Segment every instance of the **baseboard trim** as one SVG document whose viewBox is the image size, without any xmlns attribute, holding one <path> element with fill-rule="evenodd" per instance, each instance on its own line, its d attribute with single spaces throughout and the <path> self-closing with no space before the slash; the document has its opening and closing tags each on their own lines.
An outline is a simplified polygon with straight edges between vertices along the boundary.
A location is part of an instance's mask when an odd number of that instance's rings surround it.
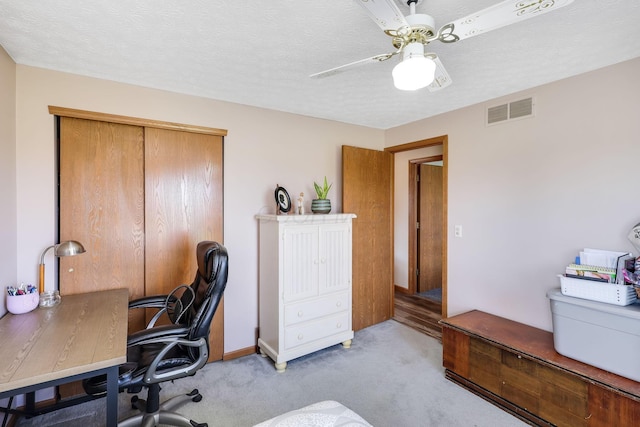
<svg viewBox="0 0 640 427">
<path fill-rule="evenodd" d="M 223 356 L 222 360 L 230 360 L 238 358 L 249 355 L 257 353 L 255 345 L 250 347 L 248 347 L 223 354 Z"/>
<path fill-rule="evenodd" d="M 410 293 L 408 288 L 402 287 L 398 285 L 394 285 L 394 291 L 400 293 L 409 295 Z"/>
</svg>

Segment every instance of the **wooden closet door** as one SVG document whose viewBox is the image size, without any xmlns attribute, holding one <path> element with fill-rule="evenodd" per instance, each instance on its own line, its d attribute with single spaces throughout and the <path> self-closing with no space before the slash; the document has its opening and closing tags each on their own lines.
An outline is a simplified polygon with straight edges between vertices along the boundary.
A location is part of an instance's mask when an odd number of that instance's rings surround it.
<svg viewBox="0 0 640 427">
<path fill-rule="evenodd" d="M 225 130 L 140 119 L 50 106 L 49 111 L 58 117 L 60 131 L 59 152 L 60 208 L 59 223 L 61 240 L 77 239 L 86 247 L 87 253 L 74 257 L 60 258 L 60 287 L 62 295 L 114 288 L 128 287 L 132 299 L 147 295 L 166 294 L 178 285 L 191 283 L 197 268 L 195 252 L 197 243 L 203 240 L 213 240 L 223 243 L 223 138 Z M 210 360 L 222 359 L 223 352 L 223 302 L 214 317 L 210 342 Z M 131 330 L 137 330 L 144 326 L 144 314 L 132 309 L 129 319 Z"/>
<path fill-rule="evenodd" d="M 59 225 L 60 241 L 77 240 L 85 247 L 86 253 L 77 256 L 60 258 L 59 283 L 61 295 L 66 295 L 117 288 L 129 288 L 130 299 L 144 296 L 144 235 L 145 231 L 144 206 L 143 127 L 64 117 L 60 117 L 59 165 Z"/>
<path fill-rule="evenodd" d="M 145 131 L 145 187 L 146 251 L 145 264 L 146 280 L 145 291 L 147 295 L 166 294 L 180 284 L 191 284 L 197 268 L 196 247 L 198 242 L 208 240 L 223 242 L 223 138 L 219 136 L 147 127 Z M 223 303 L 217 310 L 211 329 L 210 344 L 210 360 L 221 360 L 223 353 Z"/>
</svg>

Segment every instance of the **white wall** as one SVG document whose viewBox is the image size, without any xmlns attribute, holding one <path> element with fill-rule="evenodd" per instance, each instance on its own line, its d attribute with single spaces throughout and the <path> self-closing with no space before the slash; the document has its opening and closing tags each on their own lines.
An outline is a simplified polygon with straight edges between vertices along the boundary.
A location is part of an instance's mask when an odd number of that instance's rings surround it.
<svg viewBox="0 0 640 427">
<path fill-rule="evenodd" d="M 392 129 L 383 131 L 66 74 L 19 65 L 0 55 L 0 83 L 11 95 L 11 78 L 16 77 L 16 114 L 11 114 L 10 101 L 0 100 L 2 126 L 0 148 L 3 178 L 11 182 L 14 169 L 17 195 L 2 187 L 1 232 L 15 242 L 14 260 L 0 257 L 1 279 L 36 282 L 38 254 L 55 239 L 55 195 L 53 120 L 46 107 L 52 105 L 228 129 L 225 147 L 225 244 L 231 253 L 229 285 L 225 300 L 225 352 L 254 346 L 257 323 L 257 232 L 254 214 L 273 209 L 272 194 L 276 182 L 289 190 L 290 194 L 312 194 L 312 182 L 326 176 L 337 185 L 330 192 L 335 211 L 341 211 L 340 145 L 345 144 L 377 149 L 447 134 L 449 138 L 449 198 L 448 307 L 451 315 L 475 308 L 551 330 L 551 319 L 545 293 L 558 284 L 556 276 L 583 246 L 617 250 L 634 250 L 626 238 L 627 231 L 640 220 L 640 199 L 634 192 L 640 155 L 638 110 L 640 58 L 501 99 L 507 101 L 534 95 L 537 117 L 489 127 L 484 126 L 484 108 L 502 100 L 494 100 Z M 11 122 L 15 120 L 16 164 L 6 160 L 13 155 Z M 455 224 L 464 226 L 463 238 L 452 238 Z"/>
<path fill-rule="evenodd" d="M 25 66 L 17 65 L 17 120 L 18 232 L 17 269 L 25 280 L 36 281 L 38 257 L 41 251 L 56 239 L 54 155 L 54 120 L 46 108 L 50 105 L 226 129 L 228 133 L 224 145 L 224 243 L 230 254 L 229 282 L 225 295 L 225 353 L 254 346 L 258 319 L 258 230 L 254 215 L 260 212 L 275 212 L 274 190 L 277 183 L 285 187 L 293 198 L 302 191 L 306 194 L 306 210 L 310 210 L 314 182 L 326 177 L 335 184 L 330 193 L 334 212 L 341 212 L 341 148 L 343 144 L 383 150 L 384 131 L 301 116 L 111 82 Z M 54 283 L 53 269 L 48 268 L 46 282 Z"/>
<path fill-rule="evenodd" d="M 442 146 L 433 146 L 397 153 L 394 156 L 394 284 L 399 287 L 408 288 L 409 240 L 408 241 L 409 229 L 409 164 L 411 160 L 440 155 L 443 153 Z"/>
<path fill-rule="evenodd" d="M 632 226 L 640 221 L 640 197 L 635 190 L 639 176 L 640 142 L 640 58 L 495 100 L 386 131 L 386 146 L 447 134 L 449 143 L 448 222 L 448 306 L 450 316 L 473 309 L 479 309 L 551 331 L 551 318 L 546 291 L 560 285 L 556 277 L 583 247 L 625 251 L 635 250 L 626 236 Z M 518 100 L 528 96 L 535 97 L 535 117 L 488 127 L 484 124 L 485 107 L 503 101 Z M 463 225 L 463 238 L 453 238 L 453 226 Z"/>
<path fill-rule="evenodd" d="M 16 200 L 16 148 L 15 144 L 16 130 L 16 115 L 15 111 L 16 95 L 15 85 L 16 77 L 16 65 L 0 45 L 0 181 L 0 305 L 0 317 L 6 312 L 6 286 L 15 285 L 19 282 L 27 279 L 18 278 L 16 273 L 17 257 L 16 251 L 17 241 L 16 223 L 17 219 Z"/>
</svg>

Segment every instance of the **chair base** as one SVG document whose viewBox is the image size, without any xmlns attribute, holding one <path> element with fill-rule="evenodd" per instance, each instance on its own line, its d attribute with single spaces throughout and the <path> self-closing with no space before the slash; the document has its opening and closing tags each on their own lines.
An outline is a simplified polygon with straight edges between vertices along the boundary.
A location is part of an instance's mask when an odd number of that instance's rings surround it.
<svg viewBox="0 0 640 427">
<path fill-rule="evenodd" d="M 158 410 L 149 412 L 147 406 L 147 401 L 134 396 L 131 400 L 133 408 L 142 411 L 142 412 L 119 422 L 117 427 L 151 427 L 161 425 L 168 425 L 182 427 L 208 427 L 208 423 L 199 423 L 173 411 L 175 409 L 190 401 L 195 402 L 199 402 L 202 398 L 197 389 L 195 389 L 189 393 L 173 397 L 159 405 Z"/>
</svg>

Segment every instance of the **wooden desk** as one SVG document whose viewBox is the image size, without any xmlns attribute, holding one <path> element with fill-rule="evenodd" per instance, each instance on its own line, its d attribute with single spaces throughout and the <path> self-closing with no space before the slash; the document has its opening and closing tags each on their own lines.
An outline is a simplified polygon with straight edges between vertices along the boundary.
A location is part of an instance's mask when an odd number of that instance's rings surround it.
<svg viewBox="0 0 640 427">
<path fill-rule="evenodd" d="M 51 308 L 37 308 L 31 312 L 19 315 L 7 314 L 0 319 L 0 362 L 0 399 L 98 375 L 107 374 L 108 379 L 107 402 L 107 426 L 117 425 L 118 366 L 126 361 L 127 326 L 128 320 L 128 289 L 117 289 L 68 296 L 63 296 L 60 304 Z"/>
</svg>

